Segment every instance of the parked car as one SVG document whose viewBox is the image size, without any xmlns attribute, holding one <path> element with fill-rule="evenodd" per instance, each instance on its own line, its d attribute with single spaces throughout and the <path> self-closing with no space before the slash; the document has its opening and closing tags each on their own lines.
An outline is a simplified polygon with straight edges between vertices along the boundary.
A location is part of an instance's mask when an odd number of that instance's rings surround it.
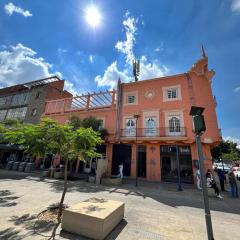
<svg viewBox="0 0 240 240">
<path fill-rule="evenodd" d="M 240 167 L 232 167 L 232 170 L 235 176 L 239 181 L 240 179 Z"/>
<path fill-rule="evenodd" d="M 228 173 L 230 171 L 231 167 L 229 164 L 227 164 L 220 162 L 216 162 L 214 163 L 213 164 L 213 169 L 217 168 L 219 170 L 224 170 L 225 173 Z"/>
</svg>

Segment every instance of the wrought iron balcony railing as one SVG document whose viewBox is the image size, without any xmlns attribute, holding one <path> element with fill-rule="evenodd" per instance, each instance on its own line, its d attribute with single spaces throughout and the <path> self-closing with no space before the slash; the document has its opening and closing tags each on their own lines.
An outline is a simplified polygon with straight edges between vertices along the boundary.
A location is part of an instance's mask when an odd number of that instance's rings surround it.
<svg viewBox="0 0 240 240">
<path fill-rule="evenodd" d="M 183 137 L 187 135 L 186 128 L 184 127 L 164 127 L 160 128 L 138 128 L 136 132 L 136 128 L 129 128 L 121 129 L 121 137 L 136 137 L 136 133 L 137 135 L 137 137 L 179 137 Z"/>
</svg>

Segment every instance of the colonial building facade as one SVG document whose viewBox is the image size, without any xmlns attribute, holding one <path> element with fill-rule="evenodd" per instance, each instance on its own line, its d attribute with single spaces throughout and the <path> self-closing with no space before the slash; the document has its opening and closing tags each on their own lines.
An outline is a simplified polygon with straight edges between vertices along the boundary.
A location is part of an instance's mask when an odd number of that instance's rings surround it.
<svg viewBox="0 0 240 240">
<path fill-rule="evenodd" d="M 108 174 L 113 175 L 118 174 L 118 166 L 123 163 L 123 168 L 124 176 L 135 177 L 137 173 L 137 176 L 148 180 L 159 181 L 173 181 L 177 179 L 178 173 L 178 158 L 180 163 L 180 174 L 184 182 L 193 182 L 193 175 L 197 165 L 197 154 L 193 130 L 192 118 L 188 115 L 192 106 L 199 106 L 205 108 L 204 115 L 207 129 L 202 138 L 202 142 L 204 158 L 204 162 L 206 169 L 211 167 L 212 161 L 210 149 L 221 141 L 221 136 L 218 126 L 216 114 L 216 102 L 212 92 L 212 79 L 214 75 L 214 71 L 208 69 L 208 59 L 203 48 L 202 58 L 195 63 L 190 70 L 184 73 L 176 75 L 127 83 L 121 83 L 120 79 L 116 90 L 89 94 L 76 97 L 68 98 L 46 102 L 44 115 L 55 119 L 64 124 L 68 122 L 70 117 L 74 115 L 83 118 L 93 116 L 102 120 L 103 127 L 108 128 L 109 134 L 105 142 L 106 150 L 106 155 L 108 162 Z M 138 170 L 136 167 L 136 158 L 137 160 Z M 78 171 L 78 163 L 76 171 Z"/>
</svg>

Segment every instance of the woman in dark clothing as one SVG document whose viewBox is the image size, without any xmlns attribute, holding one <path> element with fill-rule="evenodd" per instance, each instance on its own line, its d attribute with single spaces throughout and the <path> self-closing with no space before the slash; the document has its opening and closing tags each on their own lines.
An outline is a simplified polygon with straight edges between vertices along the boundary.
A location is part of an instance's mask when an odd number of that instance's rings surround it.
<svg viewBox="0 0 240 240">
<path fill-rule="evenodd" d="M 206 174 L 207 182 L 207 187 L 212 188 L 213 188 L 217 197 L 221 199 L 223 198 L 219 193 L 219 189 L 217 185 L 215 180 L 214 179 L 210 170 L 208 170 Z"/>
<path fill-rule="evenodd" d="M 220 184 L 221 190 L 222 192 L 226 191 L 225 188 L 224 184 L 225 184 L 226 177 L 224 171 L 223 170 L 219 170 L 219 175 L 218 173 Z"/>
</svg>

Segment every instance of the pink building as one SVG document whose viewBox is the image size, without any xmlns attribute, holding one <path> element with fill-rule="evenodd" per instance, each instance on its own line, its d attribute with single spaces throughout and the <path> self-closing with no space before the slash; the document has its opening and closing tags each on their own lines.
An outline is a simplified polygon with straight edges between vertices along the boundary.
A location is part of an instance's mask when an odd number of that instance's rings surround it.
<svg viewBox="0 0 240 240">
<path fill-rule="evenodd" d="M 203 49 L 202 58 L 195 63 L 189 71 L 176 75 L 127 83 L 121 83 L 119 79 L 117 90 L 89 94 L 76 97 L 46 102 L 44 115 L 55 119 L 63 124 L 67 122 L 72 115 L 78 116 L 82 119 L 89 116 L 93 116 L 102 120 L 102 125 L 109 130 L 109 135 L 106 140 L 105 146 L 101 148 L 106 154 L 108 162 L 108 174 L 113 175 L 118 174 L 118 167 L 122 162 L 123 166 L 124 176 L 128 176 L 134 178 L 136 175 L 136 136 L 137 134 L 138 158 L 138 177 L 144 178 L 148 180 L 159 181 L 173 181 L 177 179 L 177 160 L 176 147 L 178 147 L 180 166 L 180 173 L 183 181 L 188 182 L 193 182 L 193 175 L 196 168 L 197 154 L 193 130 L 192 118 L 189 114 L 191 106 L 200 106 L 205 108 L 204 115 L 207 129 L 202 138 L 205 169 L 211 168 L 212 160 L 210 149 L 221 141 L 221 136 L 218 126 L 216 114 L 216 102 L 212 92 L 211 83 L 215 72 L 208 69 L 208 59 Z M 79 171 L 79 162 L 75 170 Z M 134 115 L 139 116 L 137 121 Z"/>
</svg>

